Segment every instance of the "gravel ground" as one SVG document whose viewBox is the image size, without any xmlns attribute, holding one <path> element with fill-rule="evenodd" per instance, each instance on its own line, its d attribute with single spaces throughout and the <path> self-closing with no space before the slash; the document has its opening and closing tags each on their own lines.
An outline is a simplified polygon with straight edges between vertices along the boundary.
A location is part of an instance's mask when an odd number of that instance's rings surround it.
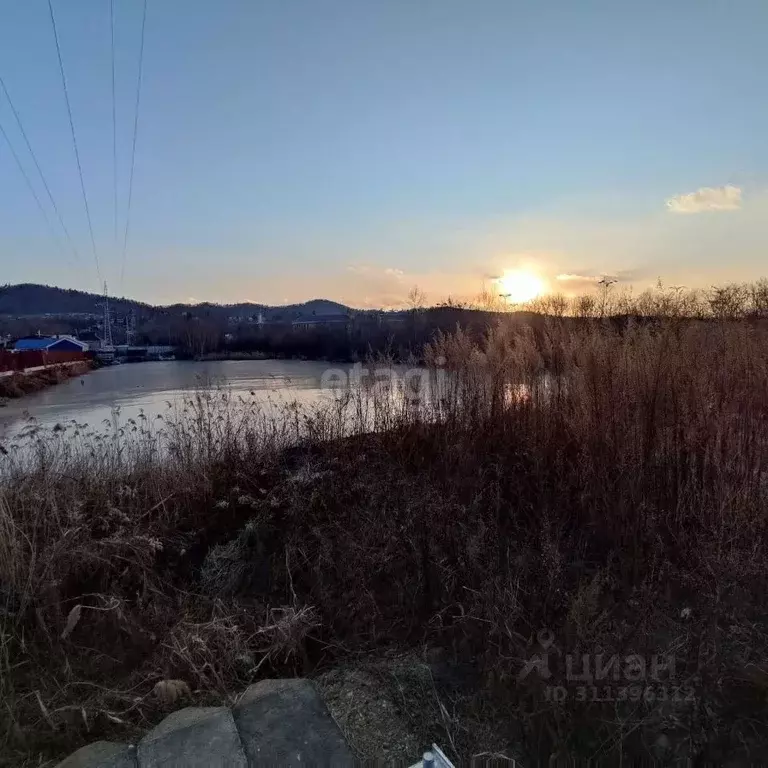
<svg viewBox="0 0 768 768">
<path fill-rule="evenodd" d="M 326 705 L 355 752 L 362 760 L 409 766 L 417 762 L 425 750 L 435 743 L 457 764 L 466 764 L 468 758 L 476 757 L 485 764 L 492 754 L 497 765 L 512 764 L 515 757 L 519 763 L 520 753 L 492 724 L 472 717 L 474 698 L 468 693 L 457 695 L 455 675 L 447 674 L 445 664 L 429 664 L 414 655 L 376 660 L 337 668 L 325 673 L 314 680 Z"/>
</svg>

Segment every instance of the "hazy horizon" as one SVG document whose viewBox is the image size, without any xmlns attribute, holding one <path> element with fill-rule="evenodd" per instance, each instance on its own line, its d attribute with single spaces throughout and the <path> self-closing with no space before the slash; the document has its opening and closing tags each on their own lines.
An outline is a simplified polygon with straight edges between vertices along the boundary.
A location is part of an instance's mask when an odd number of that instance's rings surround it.
<svg viewBox="0 0 768 768">
<path fill-rule="evenodd" d="M 529 6 L 499 0 L 356 3 L 349 0 L 255 4 L 245 0 L 148 2 L 131 220 L 124 281 L 120 280 L 143 3 L 115 3 L 115 46 L 118 220 L 115 234 L 109 3 L 68 3 L 52 0 L 101 273 L 112 293 L 156 304 L 197 301 L 284 304 L 320 297 L 363 308 L 401 306 L 415 284 L 432 300 L 473 297 L 507 271 L 537 279 L 538 290 L 580 293 L 606 274 L 639 291 L 661 280 L 694 288 L 760 277 L 768 243 L 768 108 L 762 94 L 768 55 L 761 38 L 768 24 L 768 6 L 755 0 L 732 4 L 650 3 L 634 6 L 560 0 Z M 32 282 L 99 291 L 47 2 L 24 3 L 0 30 L 0 72 L 79 255 L 57 248 L 5 140 L 0 135 L 0 260 L 4 283 Z M 0 88 L 0 122 L 64 246 L 65 239 L 4 94 Z"/>
</svg>

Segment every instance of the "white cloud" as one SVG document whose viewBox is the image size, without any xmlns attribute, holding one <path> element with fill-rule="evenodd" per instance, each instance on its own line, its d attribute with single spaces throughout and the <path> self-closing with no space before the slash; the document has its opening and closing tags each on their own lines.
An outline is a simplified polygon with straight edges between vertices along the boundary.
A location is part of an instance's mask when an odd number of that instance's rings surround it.
<svg viewBox="0 0 768 768">
<path fill-rule="evenodd" d="M 697 213 L 713 211 L 725 211 L 736 210 L 741 207 L 742 191 L 738 186 L 726 185 L 719 187 L 703 187 L 693 192 L 676 196 L 667 200 L 666 205 L 671 212 L 678 213 Z"/>
<path fill-rule="evenodd" d="M 556 276 L 555 280 L 566 282 L 599 282 L 603 280 L 607 280 L 615 282 L 631 282 L 639 277 L 641 270 L 633 269 L 635 270 L 621 270 L 614 272 L 596 272 L 592 270 L 583 270 L 573 273 L 561 273 Z"/>
<path fill-rule="evenodd" d="M 342 300 L 349 303 L 368 307 L 377 306 L 395 306 L 404 302 L 407 290 L 406 286 L 408 277 L 404 271 L 398 268 L 381 266 L 363 263 L 347 264 L 348 278 L 336 282 L 335 289 Z"/>
<path fill-rule="evenodd" d="M 392 278 L 399 280 L 403 278 L 405 274 L 403 270 L 397 268 L 389 267 L 384 268 L 367 264 L 349 264 L 346 269 L 353 274 L 376 277 L 386 276 L 388 278 Z"/>
<path fill-rule="evenodd" d="M 568 273 L 564 273 L 556 275 L 556 280 L 566 282 L 597 282 L 600 278 L 594 275 L 587 275 Z"/>
</svg>

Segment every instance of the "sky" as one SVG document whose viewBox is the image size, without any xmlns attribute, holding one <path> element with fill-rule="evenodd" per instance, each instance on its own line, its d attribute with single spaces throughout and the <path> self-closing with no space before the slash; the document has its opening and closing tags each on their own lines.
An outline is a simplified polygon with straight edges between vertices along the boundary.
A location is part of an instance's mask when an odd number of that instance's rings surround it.
<svg viewBox="0 0 768 768">
<path fill-rule="evenodd" d="M 323 297 L 362 307 L 401 305 L 415 284 L 433 301 L 474 296 L 507 270 L 532 270 L 550 291 L 582 292 L 605 274 L 639 290 L 658 281 L 695 287 L 758 278 L 768 273 L 768 100 L 766 96 L 768 5 L 764 0 L 694 0 L 629 2 L 604 0 L 148 0 L 129 237 L 123 258 L 143 1 L 114 0 L 117 175 L 113 163 L 110 0 L 52 0 L 96 248 L 93 254 L 47 0 L 0 0 L 0 72 L 75 248 L 67 242 L 5 96 L 0 88 L 0 121 L 52 225 L 49 229 L 4 138 L 0 134 L 0 283 L 36 282 L 95 291 L 106 278 L 110 293 L 157 303 L 180 301 L 254 301 L 276 304 Z"/>
</svg>

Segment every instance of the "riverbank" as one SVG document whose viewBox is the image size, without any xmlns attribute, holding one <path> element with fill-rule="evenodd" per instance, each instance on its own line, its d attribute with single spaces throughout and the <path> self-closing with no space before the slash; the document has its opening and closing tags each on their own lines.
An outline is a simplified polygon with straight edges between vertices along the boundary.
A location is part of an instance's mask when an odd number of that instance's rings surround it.
<svg viewBox="0 0 768 768">
<path fill-rule="evenodd" d="M 568 757 L 604 763 L 766 761 L 768 621 L 766 608 L 768 509 L 768 345 L 762 332 L 735 323 L 713 328 L 674 323 L 619 334 L 601 326 L 579 335 L 554 323 L 538 336 L 519 328 L 493 330 L 480 346 L 460 334 L 438 338 L 425 355 L 453 372 L 456 389 L 421 414 L 375 392 L 376 432 L 365 434 L 347 417 L 363 410 L 363 397 L 303 411 L 292 404 L 273 426 L 226 405 L 219 393 L 194 395 L 179 418 L 163 417 L 169 449 L 160 455 L 151 441 L 129 445 L 107 432 L 97 446 L 67 439 L 66 426 L 39 446 L 35 466 L 16 466 L 9 454 L 0 487 L 0 700 L 0 750 L 12 765 L 39 765 L 38 754 L 52 760 L 98 738 L 127 742 L 182 704 L 224 704 L 254 680 L 303 675 L 316 679 L 338 721 L 355 729 L 363 755 L 388 754 L 387 739 L 442 744 L 458 764 L 480 754 L 524 757 L 523 764 L 554 764 Z M 388 702 L 364 723 L 348 704 L 363 696 Z M 547 390 L 536 386 L 544 370 L 557 372 Z M 289 446 L 299 422 L 306 440 Z"/>
<path fill-rule="evenodd" d="M 356 356 L 324 357 L 309 357 L 301 355 L 294 355 L 275 353 L 268 354 L 257 351 L 233 351 L 231 352 L 213 352 L 187 358 L 199 362 L 245 361 L 251 360 L 256 361 L 281 361 L 314 362 L 338 365 L 351 365 L 364 362 L 362 358 Z M 411 355 L 400 357 L 393 355 L 386 358 L 387 362 L 397 364 L 420 365 L 424 362 L 422 357 Z M 181 356 L 176 359 L 188 359 Z"/>
<path fill-rule="evenodd" d="M 40 391 L 61 382 L 85 374 L 93 368 L 91 361 L 84 361 L 50 366 L 46 368 L 25 372 L 15 372 L 8 376 L 0 377 L 0 405 L 4 398 L 10 399 L 22 397 L 25 395 Z"/>
</svg>

